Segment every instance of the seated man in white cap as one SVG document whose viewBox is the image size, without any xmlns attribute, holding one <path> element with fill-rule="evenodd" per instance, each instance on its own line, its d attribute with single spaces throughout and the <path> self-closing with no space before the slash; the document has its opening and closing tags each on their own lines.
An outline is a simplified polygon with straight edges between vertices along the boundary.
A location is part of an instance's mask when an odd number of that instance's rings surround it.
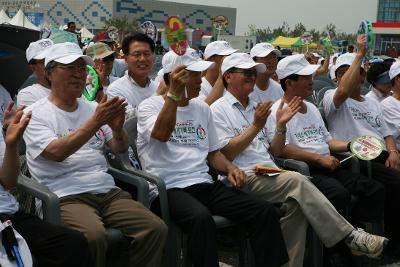
<svg viewBox="0 0 400 267">
<path fill-rule="evenodd" d="M 368 51 L 365 47 L 365 37 L 359 36 L 357 42 L 357 52 L 344 54 L 337 58 L 335 74 L 338 80 L 338 86 L 336 89 L 327 91 L 324 96 L 323 103 L 324 111 L 329 130 L 333 138 L 339 139 L 349 142 L 362 135 L 370 135 L 382 140 L 385 144 L 385 150 L 376 159 L 372 160 L 372 177 L 381 183 L 385 186 L 385 209 L 384 213 L 385 229 L 385 235 L 392 241 L 389 242 L 388 251 L 393 251 L 400 256 L 400 229 L 398 226 L 397 203 L 400 203 L 400 172 L 396 168 L 400 162 L 399 154 L 392 134 L 383 118 L 378 102 L 370 98 L 364 97 L 360 94 L 361 86 L 365 78 L 365 72 L 362 67 L 362 60 Z M 360 161 L 361 171 L 366 175 L 368 167 L 366 161 Z"/>
<path fill-rule="evenodd" d="M 32 178 L 46 186 L 59 197 L 61 221 L 63 225 L 82 232 L 86 237 L 97 266 L 104 266 L 106 261 L 105 255 L 107 247 L 105 233 L 105 227 L 117 228 L 129 239 L 134 238 L 129 251 L 129 266 L 160 266 L 163 247 L 167 233 L 166 226 L 159 218 L 137 202 L 131 199 L 131 195 L 116 186 L 112 176 L 107 173 L 107 162 L 102 152 L 106 143 L 114 153 L 124 153 L 128 147 L 127 133 L 123 128 L 126 104 L 123 99 L 117 97 L 108 99 L 105 94 L 98 105 L 84 101 L 80 97 L 86 81 L 86 65 L 93 65 L 93 59 L 83 55 L 79 47 L 73 43 L 67 42 L 53 45 L 46 54 L 45 61 L 46 74 L 51 84 L 51 95 L 40 100 L 25 109 L 25 113 L 32 112 L 32 117 L 24 135 L 24 139 L 27 147 L 27 162 Z"/>
<path fill-rule="evenodd" d="M 87 267 L 92 266 L 92 262 L 89 248 L 86 240 L 82 234 L 77 231 L 57 225 L 53 225 L 38 218 L 19 209 L 19 204 L 10 192 L 16 186 L 20 167 L 18 156 L 18 144 L 29 121 L 31 114 L 21 119 L 23 114 L 21 110 L 17 111 L 16 114 L 11 110 L 11 105 L 6 109 L 5 120 L 8 126 L 6 131 L 0 134 L 0 222 L 3 223 L 8 220 L 11 220 L 12 226 L 25 239 L 34 258 L 37 266 L 43 267 L 50 266 L 58 266 L 63 267 L 76 266 Z M 0 236 L 4 244 L 6 244 L 3 230 Z M 20 250 L 23 261 L 24 259 L 24 250 Z M 28 265 L 25 259 L 24 264 Z M 19 249 L 23 249 L 20 245 Z"/>
<path fill-rule="evenodd" d="M 215 67 L 206 71 L 206 75 L 202 79 L 201 89 L 199 94 L 199 98 L 203 100 L 210 105 L 219 98 L 225 93 L 225 89 L 223 86 L 220 68 L 224 57 L 229 55 L 237 51 L 236 49 L 233 49 L 229 43 L 225 41 L 215 41 L 208 44 L 205 49 L 204 54 L 204 59 L 215 63 Z"/>
<path fill-rule="evenodd" d="M 256 266 L 278 267 L 287 262 L 287 253 L 279 226 L 279 220 L 274 207 L 266 201 L 247 195 L 239 190 L 246 178 L 244 173 L 224 157 L 219 150 L 219 144 L 211 111 L 208 105 L 197 98 L 200 89 L 201 79 L 201 72 L 206 70 L 213 66 L 214 62 L 202 61 L 195 50 L 189 48 L 183 56 L 177 56 L 164 63 L 164 78 L 169 89 L 167 94 L 163 96 L 153 96 L 143 101 L 138 107 L 138 150 L 143 169 L 164 179 L 167 189 L 169 209 L 171 218 L 189 236 L 188 243 L 188 254 L 195 267 L 219 267 L 216 243 L 216 228 L 212 215 L 224 216 L 234 222 L 244 226 L 249 234 L 250 242 L 255 255 Z M 230 188 L 218 181 L 214 182 L 208 172 L 209 168 L 206 162 L 213 168 L 228 173 L 228 179 L 234 187 Z M 152 210 L 159 214 L 159 202 L 156 198 L 152 204 Z"/>
<path fill-rule="evenodd" d="M 263 63 L 266 67 L 266 71 L 257 75 L 256 82 L 253 92 L 249 96 L 254 102 L 258 103 L 262 103 L 268 101 L 274 102 L 282 97 L 284 93 L 279 83 L 272 79 L 271 76 L 275 74 L 277 66 L 278 60 L 278 56 L 282 53 L 276 49 L 269 43 L 258 43 L 251 49 L 250 54 L 253 60 L 258 63 Z"/>
<path fill-rule="evenodd" d="M 303 100 L 300 111 L 287 123 L 285 145 L 282 155 L 283 157 L 297 159 L 308 163 L 313 184 L 326 196 L 340 213 L 344 216 L 350 215 L 351 221 L 357 224 L 364 222 L 381 223 L 384 205 L 384 189 L 381 184 L 363 175 L 358 174 L 351 171 L 348 162 L 340 163 L 339 159 L 331 154 L 331 152 L 348 152 L 348 142 L 332 138 L 326 128 L 321 115 L 315 105 Z M 282 101 L 289 103 L 295 96 L 304 99 L 312 94 L 312 71 L 317 69 L 319 65 L 310 65 L 301 54 L 287 57 L 279 62 L 277 72 L 285 92 Z M 267 121 L 267 135 L 271 140 L 275 134 L 277 122 L 276 115 L 281 101 L 277 101 L 271 108 L 271 114 Z M 351 214 L 348 215 L 351 195 L 356 196 L 358 199 L 351 209 Z M 300 74 L 305 68 L 313 68 L 308 73 Z"/>
<path fill-rule="evenodd" d="M 26 51 L 26 55 L 27 61 L 32 71 L 36 75 L 37 83 L 24 88 L 18 92 L 17 99 L 17 106 L 28 106 L 45 97 L 49 96 L 51 91 L 49 82 L 46 77 L 44 63 L 45 54 L 48 48 L 54 44 L 52 40 L 48 39 L 42 39 L 35 42 L 30 43 L 30 44 Z"/>
<path fill-rule="evenodd" d="M 342 217 L 320 191 L 304 176 L 295 172 L 288 172 L 276 173 L 270 176 L 263 176 L 255 173 L 256 165 L 278 169 L 270 154 L 277 156 L 281 155 L 285 142 L 286 124 L 300 108 L 301 101 L 300 97 L 294 97 L 284 109 L 284 102 L 280 102 L 276 116 L 277 127 L 273 137 L 269 141 L 266 133 L 267 129 L 265 125 L 272 105 L 271 101 L 257 104 L 248 97 L 254 87 L 257 74 L 265 72 L 266 68 L 264 64 L 254 62 L 248 54 L 242 53 L 235 53 L 225 58 L 221 68 L 228 93 L 211 105 L 219 139 L 222 147 L 221 152 L 231 161 L 247 172 L 246 188 L 250 193 L 268 201 L 282 203 L 285 211 L 281 219 L 281 226 L 290 259 L 289 266 L 303 266 L 305 248 L 306 232 L 309 223 L 323 243 L 329 248 L 344 239 L 353 253 L 365 254 L 371 257 L 378 257 L 382 251 L 387 240 L 382 237 L 371 235 L 363 231 L 356 229 Z M 314 73 L 317 68 L 304 68 L 304 75 Z"/>
<path fill-rule="evenodd" d="M 122 45 L 125 60 L 128 65 L 128 72 L 122 77 L 111 84 L 107 90 L 107 95 L 112 96 L 116 96 L 124 98 L 128 102 L 127 111 L 127 119 L 132 116 L 135 116 L 137 107 L 143 100 L 151 96 L 156 92 L 157 86 L 149 77 L 149 75 L 153 67 L 155 45 L 153 39 L 142 33 L 135 33 L 134 35 L 130 35 L 124 38 Z"/>
</svg>

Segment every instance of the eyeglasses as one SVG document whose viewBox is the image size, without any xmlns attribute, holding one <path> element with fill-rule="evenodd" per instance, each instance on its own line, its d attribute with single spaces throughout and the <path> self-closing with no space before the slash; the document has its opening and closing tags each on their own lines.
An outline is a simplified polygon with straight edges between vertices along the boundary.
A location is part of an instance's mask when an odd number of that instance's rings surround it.
<svg viewBox="0 0 400 267">
<path fill-rule="evenodd" d="M 153 54 L 152 52 L 148 51 L 141 52 L 137 51 L 130 53 L 127 55 L 134 57 L 136 59 L 140 58 L 142 55 L 144 58 L 148 58 L 152 56 Z"/>
<path fill-rule="evenodd" d="M 254 69 L 240 69 L 236 70 L 230 71 L 230 73 L 239 73 L 245 76 L 246 77 L 257 77 L 258 74 L 256 70 Z"/>
<path fill-rule="evenodd" d="M 55 67 L 59 67 L 63 69 L 64 70 L 71 72 L 82 72 L 87 73 L 87 69 L 85 64 L 78 64 L 80 65 L 72 64 L 60 64 Z"/>
</svg>

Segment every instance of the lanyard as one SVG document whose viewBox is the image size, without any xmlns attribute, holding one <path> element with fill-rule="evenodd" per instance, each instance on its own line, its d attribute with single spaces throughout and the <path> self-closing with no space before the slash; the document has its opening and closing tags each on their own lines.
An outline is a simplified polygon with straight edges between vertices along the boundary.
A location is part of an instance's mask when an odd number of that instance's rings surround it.
<svg viewBox="0 0 400 267">
<path fill-rule="evenodd" d="M 235 107 L 240 113 L 246 122 L 247 123 L 247 127 L 250 127 L 251 125 L 249 121 L 243 113 L 237 106 L 238 105 L 234 104 Z M 270 155 L 271 160 L 274 161 L 274 157 L 273 156 L 270 152 L 268 147 L 266 146 L 265 142 L 261 142 L 264 147 L 269 155 Z M 264 126 L 261 131 L 263 135 L 265 141 L 266 139 L 267 141 L 267 136 L 265 132 L 264 131 Z M 258 138 L 259 134 L 260 133 L 257 133 L 256 138 Z M 255 107 L 252 108 L 255 110 Z"/>
</svg>

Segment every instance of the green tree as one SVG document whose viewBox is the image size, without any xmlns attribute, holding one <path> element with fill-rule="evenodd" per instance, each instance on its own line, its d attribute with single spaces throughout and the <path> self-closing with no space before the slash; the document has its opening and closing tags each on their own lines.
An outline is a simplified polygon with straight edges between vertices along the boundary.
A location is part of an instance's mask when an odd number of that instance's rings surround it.
<svg viewBox="0 0 400 267">
<path fill-rule="evenodd" d="M 326 26 L 324 30 L 324 31 L 331 39 L 335 39 L 337 34 L 336 26 L 332 23 L 331 23 L 327 25 Z"/>
<path fill-rule="evenodd" d="M 300 22 L 298 23 L 294 26 L 293 32 L 292 30 L 291 35 L 293 37 L 297 37 L 301 36 L 305 31 L 306 33 L 306 27 Z"/>
<path fill-rule="evenodd" d="M 277 28 L 272 30 L 272 32 L 275 37 L 282 36 L 289 36 L 290 34 L 290 27 L 289 25 L 285 20 L 281 26 Z"/>
<path fill-rule="evenodd" d="M 265 29 L 256 28 L 256 25 L 252 24 L 248 26 L 249 28 L 249 32 L 248 32 L 244 35 L 251 36 L 256 36 L 257 40 L 257 42 L 266 42 L 270 41 L 275 38 L 274 37 L 272 33 L 272 31 L 269 26 Z"/>
<path fill-rule="evenodd" d="M 124 37 L 130 32 L 134 32 L 139 30 L 138 22 L 136 18 L 132 18 L 130 19 L 125 15 L 122 17 L 112 17 L 105 21 L 104 29 L 106 30 L 111 26 L 113 26 L 118 29 L 118 41 L 121 42 Z"/>
<path fill-rule="evenodd" d="M 309 31 L 310 33 L 313 37 L 313 42 L 317 42 L 316 43 L 319 41 L 320 37 L 320 32 L 317 30 L 313 28 L 314 29 L 312 29 Z"/>
</svg>

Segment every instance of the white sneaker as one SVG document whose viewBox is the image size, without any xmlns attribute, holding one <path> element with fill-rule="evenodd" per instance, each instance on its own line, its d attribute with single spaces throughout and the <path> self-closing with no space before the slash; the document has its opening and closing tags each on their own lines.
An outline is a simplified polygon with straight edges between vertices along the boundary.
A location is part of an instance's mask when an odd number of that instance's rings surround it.
<svg viewBox="0 0 400 267">
<path fill-rule="evenodd" d="M 375 235 L 370 234 L 366 232 L 363 229 L 359 228 L 354 230 L 345 238 L 345 242 L 349 247 L 353 255 L 365 255 L 371 258 L 378 258 L 387 244 L 389 240 L 387 238 Z"/>
</svg>

